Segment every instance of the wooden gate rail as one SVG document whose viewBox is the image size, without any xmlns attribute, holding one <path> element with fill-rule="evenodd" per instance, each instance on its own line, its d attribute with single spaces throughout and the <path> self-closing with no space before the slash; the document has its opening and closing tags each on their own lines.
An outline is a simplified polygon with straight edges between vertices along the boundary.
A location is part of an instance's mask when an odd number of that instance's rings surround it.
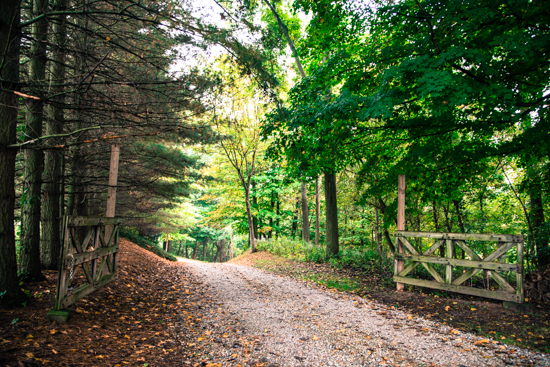
<svg viewBox="0 0 550 367">
<path fill-rule="evenodd" d="M 410 253 L 394 253 L 395 260 L 411 261 L 411 263 L 400 272 L 396 266 L 393 278 L 395 282 L 454 292 L 518 303 L 523 303 L 524 299 L 523 290 L 523 243 L 524 239 L 522 235 L 474 234 L 396 231 L 396 240 L 404 245 L 405 250 Z M 501 291 L 494 291 L 470 287 L 461 285 L 466 281 L 481 271 L 486 271 L 500 287 Z M 482 258 L 465 243 L 469 241 L 498 242 L 499 248 L 490 254 Z M 431 238 L 437 241 L 421 253 L 408 242 L 407 238 Z M 433 276 L 434 281 L 405 277 L 420 264 Z M 517 264 L 505 264 L 506 252 L 517 246 Z M 516 272 L 516 288 L 512 287 L 498 272 Z M 455 244 L 469 256 L 471 260 L 455 259 Z M 453 270 L 455 266 L 471 268 L 453 280 Z M 445 246 L 445 257 L 431 256 L 440 246 Z M 445 265 L 445 276 L 440 275 L 432 264 Z"/>
<path fill-rule="evenodd" d="M 122 218 L 88 217 L 74 217 L 66 216 L 63 221 L 63 242 L 60 260 L 57 292 L 54 310 L 58 311 L 66 308 L 116 278 L 117 272 L 117 261 L 119 228 Z M 77 266 L 81 266 L 87 282 L 73 290 L 69 290 L 71 279 Z M 110 237 L 106 240 L 102 231 L 105 226 L 113 226 Z M 82 227 L 88 227 L 81 242 L 79 237 L 83 232 L 78 229 Z"/>
</svg>

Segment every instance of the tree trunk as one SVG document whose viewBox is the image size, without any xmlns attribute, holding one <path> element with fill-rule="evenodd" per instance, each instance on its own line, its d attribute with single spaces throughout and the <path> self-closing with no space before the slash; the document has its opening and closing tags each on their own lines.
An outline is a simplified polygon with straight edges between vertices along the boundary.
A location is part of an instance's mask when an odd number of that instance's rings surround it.
<svg viewBox="0 0 550 367">
<path fill-rule="evenodd" d="M 299 197 L 297 197 L 295 203 L 295 211 L 293 217 L 291 231 L 291 235 L 293 239 L 295 238 L 297 230 L 298 216 L 299 206 L 300 204 Z"/>
<path fill-rule="evenodd" d="M 188 260 L 189 256 L 188 250 L 188 246 L 186 243 L 185 248 L 185 258 L 187 258 Z"/>
<path fill-rule="evenodd" d="M 465 233 L 465 227 L 463 221 L 463 217 L 460 208 L 460 202 L 457 200 L 453 200 L 454 207 L 457 214 L 457 217 L 459 228 L 461 232 L 461 233 Z"/>
<path fill-rule="evenodd" d="M 544 229 L 545 222 L 543 201 L 541 192 L 542 186 L 538 185 L 530 189 L 530 215 L 533 228 L 534 237 L 534 241 L 537 257 L 537 265 L 539 269 L 546 269 L 550 263 L 550 253 L 548 247 L 548 234 Z"/>
<path fill-rule="evenodd" d="M 172 242 L 173 241 L 169 240 L 167 242 L 167 252 L 171 254 L 172 250 Z"/>
<path fill-rule="evenodd" d="M 250 198 L 250 189 L 249 187 L 245 187 L 245 200 L 247 213 L 247 217 L 249 230 L 249 239 L 252 253 L 256 252 L 255 233 L 253 220 L 251 211 Z"/>
<path fill-rule="evenodd" d="M 276 236 L 277 238 L 279 237 L 280 225 L 280 199 L 278 194 L 277 193 L 276 206 L 276 212 L 277 216 L 276 221 L 277 228 L 276 232 Z"/>
<path fill-rule="evenodd" d="M 271 195 L 271 199 L 270 203 L 271 207 L 271 215 L 269 219 L 269 225 L 270 229 L 268 234 L 268 238 L 271 239 L 273 236 L 273 223 L 274 225 L 273 215 L 275 207 L 275 194 L 272 190 Z"/>
<path fill-rule="evenodd" d="M 377 207 L 375 209 L 375 240 L 379 254 L 380 254 L 381 258 L 385 258 L 384 254 L 381 247 L 380 224 L 379 226 L 379 211 Z"/>
<path fill-rule="evenodd" d="M 391 253 L 395 253 L 396 250 L 388 231 L 385 225 L 384 224 L 384 229 L 383 234 L 387 244 L 390 249 Z M 382 199 L 378 199 L 379 204 L 381 213 L 385 222 L 385 212 L 387 207 L 383 200 Z"/>
<path fill-rule="evenodd" d="M 77 145 L 70 150 L 69 155 L 69 163 L 71 175 L 69 181 L 67 189 L 68 193 L 67 198 L 67 215 L 83 216 L 87 216 L 88 207 L 87 196 L 83 189 L 82 177 L 88 177 L 87 169 L 83 167 L 85 162 L 81 154 L 81 147 L 77 144 L 84 140 L 85 134 L 77 134 L 76 139 Z M 85 59 L 83 55 L 88 51 L 88 34 L 84 32 L 82 43 L 83 47 L 80 54 L 76 53 L 75 57 L 76 72 L 78 80 L 82 80 L 87 73 L 85 70 Z M 77 99 L 77 107 L 75 113 L 75 130 L 79 130 L 84 126 L 85 116 L 82 112 L 81 106 L 86 98 L 87 93 L 83 92 L 78 92 Z M 85 16 L 77 18 L 76 22 L 80 28 L 87 29 L 89 17 Z M 83 0 L 77 5 L 81 7 L 82 11 L 86 11 L 87 0 Z"/>
<path fill-rule="evenodd" d="M 315 213 L 316 217 L 315 230 L 315 246 L 319 248 L 320 234 L 320 187 L 319 177 L 317 177 L 315 181 Z"/>
<path fill-rule="evenodd" d="M 203 261 L 207 262 L 206 261 L 206 252 L 207 244 L 207 240 L 204 240 L 203 243 Z"/>
<path fill-rule="evenodd" d="M 57 270 L 61 247 L 60 229 L 61 221 L 59 208 L 60 204 L 61 153 L 56 150 L 47 150 L 45 154 L 43 181 L 44 198 L 42 204 L 42 229 L 41 262 L 44 269 Z M 55 15 L 56 20 L 51 23 L 56 46 L 53 47 L 52 54 L 53 63 L 52 70 L 52 79 L 54 84 L 63 84 L 65 80 L 65 47 L 67 36 L 65 28 L 66 14 Z M 62 134 L 64 119 L 64 111 L 62 106 L 64 102 L 63 86 L 57 88 L 58 95 L 52 99 L 51 111 L 52 115 L 46 124 L 46 135 Z M 67 7 L 67 0 L 55 0 L 53 10 L 63 13 Z M 52 143 L 57 143 L 59 139 L 53 139 Z"/>
<path fill-rule="evenodd" d="M 256 185 L 255 181 L 252 180 L 251 184 L 252 190 L 251 192 L 252 196 L 252 208 L 256 213 L 260 212 L 258 210 L 258 206 L 256 194 Z M 258 235 L 258 214 L 254 215 L 253 216 L 253 226 L 255 235 Z"/>
<path fill-rule="evenodd" d="M 440 232 L 439 222 L 438 217 L 437 208 L 435 200 L 433 200 L 432 203 L 432 209 L 434 224 L 435 228 L 435 232 Z M 445 257 L 445 246 L 440 246 L 439 251 L 439 256 L 441 257 Z"/>
<path fill-rule="evenodd" d="M 18 110 L 18 97 L 12 92 L 17 90 L 17 84 L 19 80 L 20 42 L 20 11 L 21 1 L 3 0 L 0 3 L 0 45 L 2 65 L 0 72 L 0 78 L 4 81 L 0 93 L 0 295 L 0 304 L 5 307 L 18 306 L 28 299 L 19 286 L 17 274 L 17 264 L 14 231 L 14 215 L 15 193 L 14 183 L 16 150 L 6 147 L 16 143 L 16 130 Z"/>
<path fill-rule="evenodd" d="M 223 262 L 224 260 L 224 248 L 225 242 L 223 239 L 219 241 L 219 262 Z"/>
<path fill-rule="evenodd" d="M 453 200 L 454 207 L 457 214 L 457 219 L 459 227 L 461 233 L 465 233 L 465 229 L 462 217 L 462 214 L 460 210 L 460 202 L 457 200 Z M 465 252 L 462 248 L 460 251 L 460 258 L 465 259 Z"/>
<path fill-rule="evenodd" d="M 333 255 L 337 255 L 339 251 L 338 215 L 337 206 L 336 174 L 331 173 L 325 173 L 325 194 L 326 216 L 326 239 L 327 253 Z"/>
<path fill-rule="evenodd" d="M 193 248 L 192 259 L 195 260 L 196 260 L 196 253 L 197 247 L 195 243 L 195 246 Z"/>
<path fill-rule="evenodd" d="M 309 218 L 309 211 L 307 199 L 307 186 L 302 180 L 301 185 L 301 194 L 302 216 L 302 238 L 304 242 L 309 243 L 310 241 Z"/>
<path fill-rule="evenodd" d="M 448 203 L 445 203 L 442 205 L 445 218 L 446 227 L 448 232 L 452 232 L 452 224 L 449 219 L 449 208 Z"/>
<path fill-rule="evenodd" d="M 21 213 L 21 224 L 19 270 L 24 279 L 31 280 L 45 280 L 41 271 L 40 252 L 41 178 L 43 167 L 43 151 L 36 149 L 26 149 L 24 153 L 25 167 L 24 173 L 23 194 L 25 198 L 22 202 Z M 31 44 L 30 77 L 30 83 L 44 83 L 47 59 L 46 54 L 46 46 L 48 23 L 46 16 L 32 25 L 31 32 L 33 39 Z M 42 135 L 44 104 L 43 100 L 28 99 L 27 104 L 25 134 L 28 140 L 36 139 Z M 33 5 L 33 16 L 39 16 L 47 11 L 48 0 L 34 0 Z M 43 98 L 42 88 L 37 88 L 32 94 Z"/>
</svg>

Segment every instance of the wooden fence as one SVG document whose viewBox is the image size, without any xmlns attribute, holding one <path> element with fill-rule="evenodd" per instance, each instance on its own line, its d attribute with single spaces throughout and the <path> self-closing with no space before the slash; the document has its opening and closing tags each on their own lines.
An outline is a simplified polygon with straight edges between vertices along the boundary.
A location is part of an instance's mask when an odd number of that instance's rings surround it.
<svg viewBox="0 0 550 367">
<path fill-rule="evenodd" d="M 518 303 L 523 303 L 524 299 L 522 283 L 523 283 L 523 235 L 441 233 L 423 232 L 396 231 L 396 239 L 406 250 L 402 253 L 394 253 L 396 263 L 394 277 L 395 282 L 483 297 Z M 481 271 L 485 271 L 488 276 L 496 282 L 500 289 L 495 290 L 477 288 L 463 285 L 466 281 Z M 494 242 L 498 245 L 493 252 L 484 256 L 479 254 L 468 245 L 466 241 L 473 243 L 473 241 Z M 406 276 L 419 265 L 423 266 L 434 280 L 417 279 Z M 406 238 L 426 238 L 433 239 L 436 241 L 424 250 L 422 245 L 413 246 Z M 515 247 L 517 251 L 517 262 L 513 264 L 506 263 L 506 253 Z M 515 273 L 515 288 L 498 272 L 510 272 Z M 456 248 L 461 249 L 469 259 L 456 259 Z M 445 251 L 445 257 L 438 257 L 433 255 L 442 245 Z M 453 280 L 453 269 L 458 267 L 464 269 L 457 278 Z M 444 270 L 443 275 L 433 266 L 438 263 Z M 404 262 L 406 266 L 401 270 L 399 264 Z"/>
<path fill-rule="evenodd" d="M 62 310 L 115 279 L 117 274 L 117 262 L 119 226 L 122 221 L 120 218 L 88 217 L 72 217 L 68 216 L 63 219 L 63 243 L 60 261 L 57 293 L 53 312 L 48 316 L 57 315 Z M 70 291 L 69 286 L 79 266 L 83 271 L 85 280 L 80 286 Z M 105 232 L 109 238 L 105 238 Z"/>
</svg>

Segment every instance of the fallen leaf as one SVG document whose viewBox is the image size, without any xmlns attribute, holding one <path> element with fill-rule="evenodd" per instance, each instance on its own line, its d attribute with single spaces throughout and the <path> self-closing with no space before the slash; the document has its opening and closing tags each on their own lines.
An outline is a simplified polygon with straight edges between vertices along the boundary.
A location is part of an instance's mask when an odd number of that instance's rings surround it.
<svg viewBox="0 0 550 367">
<path fill-rule="evenodd" d="M 479 340 L 474 342 L 474 345 L 483 345 L 488 344 L 491 342 L 487 339 L 482 339 L 484 340 Z"/>
</svg>

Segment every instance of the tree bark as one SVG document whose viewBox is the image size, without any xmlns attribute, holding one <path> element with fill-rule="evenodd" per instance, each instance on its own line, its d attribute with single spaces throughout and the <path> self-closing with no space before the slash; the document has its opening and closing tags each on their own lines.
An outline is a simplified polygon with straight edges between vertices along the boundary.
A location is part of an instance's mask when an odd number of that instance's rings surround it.
<svg viewBox="0 0 550 367">
<path fill-rule="evenodd" d="M 309 216 L 309 211 L 307 199 L 307 186 L 302 180 L 301 185 L 301 194 L 302 216 L 302 238 L 306 243 L 310 243 Z"/>
<path fill-rule="evenodd" d="M 541 191 L 541 185 L 537 185 L 531 188 L 529 195 L 530 199 L 530 212 L 532 227 L 533 225 L 534 240 L 537 257 L 537 265 L 539 269 L 546 269 L 550 263 L 550 253 L 548 247 L 548 233 L 545 232 L 544 227 L 545 221 L 543 201 Z"/>
<path fill-rule="evenodd" d="M 259 213 L 257 200 L 256 191 L 256 182 L 252 179 L 251 185 L 252 189 L 251 194 L 252 192 L 252 209 L 257 213 Z M 253 215 L 253 226 L 255 235 L 258 235 L 258 214 L 257 215 Z"/>
<path fill-rule="evenodd" d="M 327 253 L 333 255 L 337 255 L 339 251 L 338 215 L 337 206 L 336 174 L 331 173 L 325 173 L 325 195 L 326 217 L 326 243 Z"/>
<path fill-rule="evenodd" d="M 2 81 L 2 89 L 0 93 L 0 295 L 0 304 L 6 307 L 19 306 L 28 299 L 19 286 L 17 274 L 17 266 L 14 229 L 14 215 L 15 193 L 14 183 L 16 150 L 7 148 L 10 145 L 16 143 L 16 129 L 18 110 L 18 97 L 12 92 L 17 90 L 17 84 L 19 80 L 20 45 L 20 11 L 21 1 L 3 0 L 0 3 L 0 49 L 3 55 L 0 59 L 1 64 L 0 75 Z"/>
<path fill-rule="evenodd" d="M 299 197 L 297 197 L 295 203 L 295 209 L 292 222 L 291 233 L 292 238 L 294 239 L 296 235 L 297 230 L 298 214 L 300 201 L 299 203 Z"/>
<path fill-rule="evenodd" d="M 433 200 L 432 203 L 432 209 L 434 224 L 435 228 L 435 232 L 440 232 L 439 222 L 438 218 L 437 207 L 435 200 Z M 439 256 L 441 257 L 445 257 L 445 246 L 440 246 L 439 251 Z"/>
<path fill-rule="evenodd" d="M 25 149 L 24 154 L 25 164 L 24 173 L 23 194 L 25 198 L 22 202 L 21 215 L 20 253 L 19 262 L 19 272 L 25 280 L 45 280 L 41 271 L 40 252 L 41 178 L 43 167 L 43 151 L 38 149 Z M 30 82 L 38 84 L 44 83 L 45 79 L 47 57 L 46 52 L 46 45 L 48 26 L 48 19 L 44 17 L 32 25 L 31 32 L 33 39 L 31 46 L 31 55 L 29 75 Z M 36 139 L 42 135 L 42 130 L 44 107 L 43 100 L 28 99 L 27 104 L 25 134 L 28 140 Z M 33 16 L 43 15 L 47 10 L 48 0 L 33 0 Z M 44 98 L 42 88 L 37 88 L 32 94 Z"/>
<path fill-rule="evenodd" d="M 457 219 L 460 231 L 462 232 L 460 233 L 465 233 L 465 227 L 463 221 L 463 217 L 460 208 L 460 202 L 457 200 L 453 200 L 454 207 L 457 214 Z"/>
<path fill-rule="evenodd" d="M 316 217 L 315 230 L 315 246 L 319 248 L 320 234 L 320 186 L 319 177 L 317 177 L 315 181 L 315 213 Z"/>
<path fill-rule="evenodd" d="M 268 234 L 268 238 L 271 239 L 273 236 L 273 226 L 274 222 L 273 218 L 273 214 L 275 207 L 275 197 L 274 199 L 275 194 L 272 190 L 270 199 L 271 211 L 271 215 L 269 219 L 269 225 L 270 229 Z"/>
<path fill-rule="evenodd" d="M 60 229 L 61 223 L 59 206 L 60 202 L 61 156 L 61 152 L 56 150 L 48 150 L 45 154 L 45 160 L 43 178 L 43 184 L 44 198 L 42 204 L 42 229 L 41 262 L 43 268 L 51 270 L 57 270 L 61 247 Z M 55 45 L 52 51 L 53 64 L 52 69 L 52 79 L 55 84 L 62 84 L 65 80 L 65 52 L 64 47 L 66 43 L 67 35 L 65 28 L 66 14 L 55 15 L 55 20 L 51 21 Z M 64 122 L 64 111 L 62 107 L 64 100 L 63 87 L 57 87 L 58 95 L 52 99 L 51 111 L 52 117 L 46 122 L 46 135 L 53 135 L 62 133 Z M 67 9 L 67 0 L 55 0 L 53 10 L 62 13 Z M 57 143 L 57 139 L 53 143 Z"/>
<path fill-rule="evenodd" d="M 384 224 L 384 229 L 383 234 L 387 244 L 390 249 L 391 253 L 395 253 L 396 250 L 388 231 L 385 225 Z M 385 212 L 387 207 L 383 200 L 382 199 L 378 199 L 379 204 L 381 213 L 385 222 Z"/>
<path fill-rule="evenodd" d="M 280 237 L 279 236 L 280 226 L 280 205 L 279 194 L 277 194 L 276 205 L 276 212 L 277 216 L 276 223 L 277 227 L 276 234 L 276 238 Z"/>
<path fill-rule="evenodd" d="M 256 252 L 255 233 L 254 226 L 251 209 L 250 200 L 250 185 L 247 186 L 249 187 L 245 187 L 245 200 L 247 213 L 247 217 L 249 230 L 249 239 L 252 253 Z"/>
<path fill-rule="evenodd" d="M 448 203 L 444 203 L 442 206 L 445 218 L 446 227 L 448 232 L 452 232 L 452 224 L 449 219 L 449 208 Z"/>
</svg>

